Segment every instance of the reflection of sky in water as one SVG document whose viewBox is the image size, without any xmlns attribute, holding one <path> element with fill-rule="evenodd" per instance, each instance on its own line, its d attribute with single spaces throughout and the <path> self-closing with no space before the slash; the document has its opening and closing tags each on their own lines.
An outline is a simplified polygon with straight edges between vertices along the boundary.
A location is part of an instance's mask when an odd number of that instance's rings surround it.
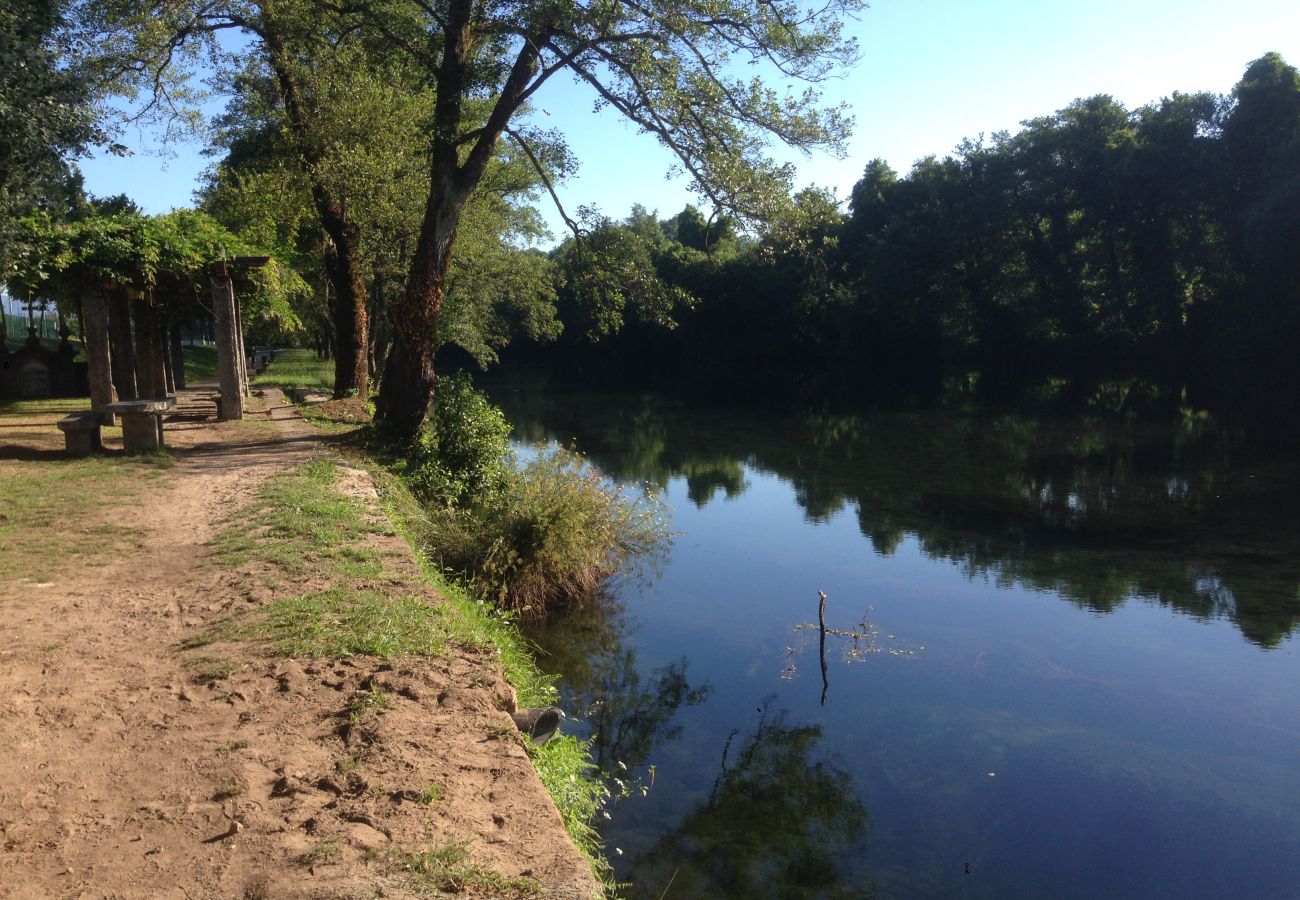
<svg viewBox="0 0 1300 900">
<path fill-rule="evenodd" d="M 871 825 L 865 836 L 824 840 L 843 896 L 861 896 L 870 882 L 884 896 L 1218 897 L 1296 895 L 1294 873 L 1300 870 L 1300 809 L 1293 795 L 1300 752 L 1300 668 L 1294 634 L 1264 651 L 1225 619 L 1193 617 L 1135 596 L 1103 615 L 984 568 L 971 577 L 965 565 L 927 556 L 918 537 L 908 533 L 886 557 L 864 537 L 852 502 L 815 523 L 800 509 L 791 484 L 745 465 L 746 491 L 726 500 L 720 492 L 700 508 L 688 500 L 685 478 L 669 479 L 665 492 L 679 536 L 658 581 L 627 593 L 628 643 L 642 676 L 686 657 L 688 681 L 713 689 L 706 702 L 677 709 L 671 723 L 683 729 L 644 760 L 657 766 L 650 797 L 622 800 L 606 832 L 620 876 L 634 879 L 636 896 L 657 897 L 677 870 L 674 891 L 728 893 L 705 849 L 743 834 L 744 818 L 764 797 L 733 804 L 735 792 L 720 791 L 723 758 L 779 710 L 789 725 L 821 727 L 807 764 L 825 763 L 852 781 L 850 803 L 807 818 L 792 806 L 790 828 L 826 835 L 860 802 Z M 828 644 L 829 693 L 823 708 L 815 630 L 796 632 L 793 626 L 817 621 L 817 590 L 828 593 L 827 625 L 849 630 L 869 607 L 882 642 L 926 649 L 911 659 L 879 654 L 851 664 L 843 661 L 843 640 Z M 1194 579 L 1217 617 L 1233 613 L 1231 591 L 1213 574 Z M 1070 512 L 1082 511 L 1089 498 L 1061 494 Z M 1184 495 L 1187 482 L 1168 480 L 1169 497 Z M 792 648 L 795 679 L 781 678 Z M 741 841 L 732 848 L 739 857 L 755 852 Z"/>
</svg>

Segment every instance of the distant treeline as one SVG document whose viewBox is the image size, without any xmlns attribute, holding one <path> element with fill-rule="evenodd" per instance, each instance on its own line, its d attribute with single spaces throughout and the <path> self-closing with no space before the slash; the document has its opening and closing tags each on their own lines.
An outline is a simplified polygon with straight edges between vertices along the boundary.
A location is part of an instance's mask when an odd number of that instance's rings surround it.
<svg viewBox="0 0 1300 900">
<path fill-rule="evenodd" d="M 692 207 L 664 222 L 638 206 L 626 221 L 599 221 L 580 245 L 571 240 L 555 251 L 564 334 L 557 344 L 517 346 L 516 350 L 598 377 L 725 386 L 797 385 L 823 394 L 877 392 L 887 385 L 920 393 L 955 384 L 994 390 L 1052 383 L 1086 384 L 1135 377 L 1164 386 L 1194 404 L 1294 411 L 1300 378 L 1300 73 L 1272 52 L 1251 63 L 1231 95 L 1179 94 L 1131 111 L 1106 94 L 1076 101 L 1057 113 L 1026 122 L 1021 130 L 966 142 L 949 157 L 921 159 L 905 177 L 875 159 L 853 189 L 846 214 L 826 192 L 808 189 L 795 198 L 793 213 L 758 239 L 739 237 L 727 219 L 707 220 Z"/>
</svg>

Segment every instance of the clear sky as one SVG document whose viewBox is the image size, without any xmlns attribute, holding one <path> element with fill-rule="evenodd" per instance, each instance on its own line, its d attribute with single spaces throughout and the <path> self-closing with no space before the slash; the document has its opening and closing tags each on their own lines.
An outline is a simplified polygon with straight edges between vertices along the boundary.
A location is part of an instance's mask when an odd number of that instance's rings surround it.
<svg viewBox="0 0 1300 900">
<path fill-rule="evenodd" d="M 1077 98 L 1107 92 L 1133 108 L 1176 92 L 1229 92 L 1250 61 L 1273 49 L 1300 66 L 1300 0 L 1089 0 L 875 0 L 851 28 L 861 44 L 862 62 L 825 87 L 826 98 L 849 103 L 857 122 L 846 159 L 784 154 L 799 163 L 801 181 L 833 188 L 844 198 L 870 158 L 881 157 L 903 173 L 920 157 L 947 154 L 964 138 L 1016 127 L 1023 120 L 1053 112 Z M 681 181 L 664 180 L 671 161 L 652 139 L 639 135 L 610 111 L 593 116 L 591 92 L 560 77 L 537 95 L 538 123 L 563 130 L 583 167 L 559 190 L 566 209 L 590 204 L 621 218 L 636 201 L 669 217 L 692 199 Z M 209 162 L 193 147 L 178 147 L 170 161 L 144 151 L 129 159 L 101 158 L 81 162 L 89 191 L 101 195 L 125 193 L 151 213 L 189 205 L 198 174 Z M 152 144 L 129 134 L 127 144 Z M 543 207 L 557 232 L 559 219 Z"/>
</svg>

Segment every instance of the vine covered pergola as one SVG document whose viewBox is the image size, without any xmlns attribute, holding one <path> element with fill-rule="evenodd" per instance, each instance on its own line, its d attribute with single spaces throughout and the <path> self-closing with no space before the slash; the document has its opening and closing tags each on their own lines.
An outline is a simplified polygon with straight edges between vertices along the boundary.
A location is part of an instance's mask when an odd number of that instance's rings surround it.
<svg viewBox="0 0 1300 900">
<path fill-rule="evenodd" d="M 116 400 L 163 398 L 184 384 L 181 343 L 183 326 L 212 318 L 216 326 L 222 383 L 221 414 L 227 418 L 241 418 L 247 379 L 243 343 L 244 325 L 251 317 L 275 318 L 292 327 L 295 319 L 287 298 L 306 289 L 294 271 L 257 252 L 204 213 L 182 210 L 152 217 L 126 213 L 57 224 L 43 215 L 18 222 L 18 251 L 4 280 L 14 297 L 54 300 L 63 315 L 78 322 L 86 353 L 92 410 L 100 411 Z"/>
</svg>

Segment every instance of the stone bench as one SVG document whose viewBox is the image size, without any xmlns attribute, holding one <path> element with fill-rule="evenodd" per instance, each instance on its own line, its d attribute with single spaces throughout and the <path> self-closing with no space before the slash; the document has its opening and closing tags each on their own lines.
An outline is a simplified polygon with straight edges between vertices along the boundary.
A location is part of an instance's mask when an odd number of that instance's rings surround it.
<svg viewBox="0 0 1300 900">
<path fill-rule="evenodd" d="M 102 450 L 101 433 L 100 429 L 103 422 L 103 415 L 97 411 L 85 411 L 68 415 L 58 422 L 58 426 L 64 433 L 67 452 L 73 456 L 85 456 Z"/>
<path fill-rule="evenodd" d="M 122 423 L 124 448 L 129 452 L 136 452 L 156 450 L 165 447 L 162 415 L 176 405 L 176 396 L 162 398 L 118 401 L 104 406 L 102 411 L 121 417 Z"/>
</svg>

